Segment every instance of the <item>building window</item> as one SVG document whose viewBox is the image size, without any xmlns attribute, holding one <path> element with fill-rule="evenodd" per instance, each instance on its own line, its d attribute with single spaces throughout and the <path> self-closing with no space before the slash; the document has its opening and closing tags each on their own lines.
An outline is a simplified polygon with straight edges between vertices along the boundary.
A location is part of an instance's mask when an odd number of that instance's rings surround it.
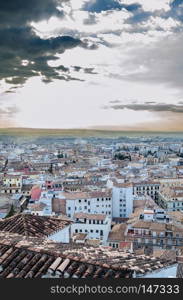
<svg viewBox="0 0 183 300">
<path fill-rule="evenodd" d="M 100 230 L 96 230 L 96 233 L 100 232 L 98 231 Z"/>
<path fill-rule="evenodd" d="M 75 229 L 75 233 L 78 233 L 78 229 Z"/>
<path fill-rule="evenodd" d="M 68 210 L 71 210 L 71 207 L 68 207 Z"/>
<path fill-rule="evenodd" d="M 93 230 L 90 230 L 91 233 L 93 233 Z"/>
<path fill-rule="evenodd" d="M 100 230 L 100 235 L 103 236 L 103 230 Z"/>
</svg>

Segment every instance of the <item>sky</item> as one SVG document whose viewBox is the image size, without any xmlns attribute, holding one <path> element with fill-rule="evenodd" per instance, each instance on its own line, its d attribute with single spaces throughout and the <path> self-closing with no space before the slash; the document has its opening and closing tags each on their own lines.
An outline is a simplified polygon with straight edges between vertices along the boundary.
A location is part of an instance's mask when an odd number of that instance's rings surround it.
<svg viewBox="0 0 183 300">
<path fill-rule="evenodd" d="M 173 131 L 183 131 L 183 4 L 183 0 L 54 0 L 0 0 L 0 127 L 56 128 L 65 129 L 81 128 L 114 130 Z"/>
</svg>

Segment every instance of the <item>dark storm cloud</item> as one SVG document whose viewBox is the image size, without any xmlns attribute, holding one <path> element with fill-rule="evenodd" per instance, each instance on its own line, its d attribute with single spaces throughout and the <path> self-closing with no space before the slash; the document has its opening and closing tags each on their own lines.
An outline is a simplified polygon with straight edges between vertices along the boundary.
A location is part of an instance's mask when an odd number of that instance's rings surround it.
<svg viewBox="0 0 183 300">
<path fill-rule="evenodd" d="M 170 2 L 170 11 L 168 12 L 168 16 L 172 16 L 171 17 L 178 20 L 179 21 L 183 22 L 183 1 L 181 0 L 174 0 Z"/>
<path fill-rule="evenodd" d="M 94 12 L 99 13 L 103 11 L 114 10 L 118 10 L 125 9 L 131 12 L 132 11 L 134 11 L 141 7 L 141 5 L 137 3 L 131 4 L 124 4 L 122 3 L 118 0 L 97 0 L 93 1 L 89 0 L 84 4 L 82 9 L 90 12 Z"/>
<path fill-rule="evenodd" d="M 183 105 L 168 104 L 164 103 L 150 104 L 154 102 L 145 102 L 147 103 L 139 104 L 131 104 L 133 103 L 127 104 L 118 104 L 104 107 L 105 109 L 109 109 L 111 108 L 115 110 L 120 110 L 127 109 L 135 111 L 141 111 L 160 112 L 168 112 L 179 113 L 183 113 Z"/>
<path fill-rule="evenodd" d="M 69 36 L 61 36 L 44 39 L 39 37 L 35 32 L 31 26 L 31 22 L 34 21 L 46 20 L 53 16 L 56 16 L 62 19 L 64 17 L 64 13 L 61 7 L 62 3 L 68 2 L 65 0 L 32 0 L 28 1 L 20 0 L 0 0 L 0 60 L 1 64 L 0 71 L 0 80 L 5 79 L 7 83 L 15 85 L 21 85 L 25 83 L 28 78 L 35 76 L 41 76 L 44 82 L 47 83 L 55 79 L 66 80 L 75 80 L 76 78 L 71 77 L 69 74 L 69 70 L 62 65 L 58 67 L 52 67 L 49 65 L 49 61 L 59 59 L 58 54 L 64 53 L 67 49 L 71 49 L 78 46 L 90 50 L 98 48 L 87 40 L 81 41 L 80 39 Z"/>
<path fill-rule="evenodd" d="M 89 12 L 90 12 L 89 18 L 84 22 L 86 22 L 96 24 L 96 15 L 93 15 L 93 13 L 99 13 L 103 11 L 125 10 L 129 12 L 130 14 L 129 18 L 125 21 L 125 23 L 132 24 L 136 24 L 141 23 L 148 20 L 149 18 L 155 16 L 153 17 L 160 16 L 165 17 L 166 15 L 164 10 L 158 10 L 158 6 L 156 11 L 144 11 L 142 5 L 134 1 L 134 3 L 130 4 L 125 4 L 121 2 L 123 1 L 117 0 L 97 0 L 95 1 L 89 1 L 84 4 L 83 9 Z"/>
<path fill-rule="evenodd" d="M 152 12 L 154 13 L 148 11 L 144 11 L 140 6 L 138 9 L 133 12 L 132 16 L 128 18 L 125 22 L 125 23 L 132 24 L 136 24 L 141 23 L 146 21 L 152 16 L 156 16 L 156 12 Z"/>
<path fill-rule="evenodd" d="M 91 46 L 86 42 L 82 42 L 81 40 L 73 38 L 69 36 L 61 36 L 53 38 L 46 39 L 42 39 L 34 33 L 30 26 L 25 28 L 8 28 L 0 30 L 0 38 L 1 42 L 0 51 L 0 59 L 1 63 L 0 74 L 0 79 L 5 79 L 7 83 L 13 84 L 15 85 L 22 84 L 29 78 L 35 76 L 42 76 L 45 82 L 53 81 L 51 79 L 66 79 L 64 80 L 73 79 L 68 74 L 65 76 L 61 76 L 59 72 L 68 72 L 69 70 L 63 66 L 55 67 L 49 66 L 48 62 L 51 60 L 57 60 L 58 58 L 55 54 L 62 54 L 66 49 L 71 49 L 78 46 L 82 47 L 86 49 L 91 49 Z M 25 61 L 25 64 L 22 63 Z"/>
<path fill-rule="evenodd" d="M 82 71 L 87 74 L 98 74 L 96 71 L 95 73 L 95 69 L 91 67 L 92 68 L 85 68 L 78 66 L 73 66 L 73 70 L 76 72 L 78 72 Z"/>
<path fill-rule="evenodd" d="M 68 0 L 27 0 L 29 1 L 23 0 L 1 0 L 0 3 L 0 27 L 16 27 L 28 25 L 31 21 L 39 21 L 44 19 L 48 19 L 53 16 L 63 17 L 64 13 L 62 9 L 63 8 L 59 9 L 57 8 L 63 4 L 61 3 L 68 2 Z"/>
</svg>

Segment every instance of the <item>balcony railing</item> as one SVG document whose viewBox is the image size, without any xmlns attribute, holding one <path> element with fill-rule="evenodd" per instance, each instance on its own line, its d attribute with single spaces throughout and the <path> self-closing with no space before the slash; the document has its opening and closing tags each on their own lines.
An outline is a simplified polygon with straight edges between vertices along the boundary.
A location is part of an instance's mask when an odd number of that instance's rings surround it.
<svg viewBox="0 0 183 300">
<path fill-rule="evenodd" d="M 156 239 L 171 240 L 176 240 L 174 241 L 178 240 L 183 242 L 183 237 L 167 236 L 157 236 L 159 235 L 155 236 L 151 235 L 139 234 L 133 234 L 127 233 L 127 237 L 138 238 L 148 238 L 148 237 L 152 239 Z"/>
</svg>

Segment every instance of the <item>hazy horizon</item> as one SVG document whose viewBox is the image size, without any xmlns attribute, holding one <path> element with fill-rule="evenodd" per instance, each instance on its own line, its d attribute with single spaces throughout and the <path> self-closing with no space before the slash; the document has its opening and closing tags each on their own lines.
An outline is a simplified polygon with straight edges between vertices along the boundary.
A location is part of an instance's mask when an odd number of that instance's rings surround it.
<svg viewBox="0 0 183 300">
<path fill-rule="evenodd" d="M 153 130 L 149 131 L 141 130 L 131 130 L 99 129 L 94 129 L 88 128 L 84 129 L 82 128 L 64 129 L 54 128 L 56 129 L 50 128 L 22 128 L 24 127 L 18 128 L 14 127 L 12 128 L 8 127 L 10 128 L 0 128 L 0 136 L 4 136 L 2 135 L 9 136 L 43 136 L 47 137 L 51 136 L 72 137 L 108 137 L 112 138 L 112 137 L 116 138 L 122 136 L 120 137 L 135 136 L 156 136 L 170 136 L 174 137 L 183 136 L 183 131 L 157 131 Z"/>
</svg>

